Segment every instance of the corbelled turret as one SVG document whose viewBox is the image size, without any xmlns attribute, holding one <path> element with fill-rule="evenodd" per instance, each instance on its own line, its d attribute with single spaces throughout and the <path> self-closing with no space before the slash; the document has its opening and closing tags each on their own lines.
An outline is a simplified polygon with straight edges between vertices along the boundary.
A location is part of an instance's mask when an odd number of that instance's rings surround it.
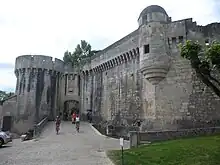
<svg viewBox="0 0 220 165">
<path fill-rule="evenodd" d="M 140 36 L 139 40 L 140 56 L 140 65 L 141 71 L 144 75 L 144 76 L 150 83 L 154 85 L 158 84 L 161 80 L 165 78 L 170 66 L 169 63 L 170 60 L 168 54 L 168 44 L 166 38 L 166 24 L 170 21 L 168 16 L 165 10 L 161 7 L 156 5 L 152 5 L 144 9 L 141 13 L 138 20 L 139 24 L 139 30 Z"/>
</svg>

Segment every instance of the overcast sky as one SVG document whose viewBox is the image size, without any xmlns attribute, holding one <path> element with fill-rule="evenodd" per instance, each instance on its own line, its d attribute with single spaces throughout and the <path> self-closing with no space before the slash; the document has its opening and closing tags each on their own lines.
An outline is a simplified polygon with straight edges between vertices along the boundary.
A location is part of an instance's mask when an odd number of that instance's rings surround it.
<svg viewBox="0 0 220 165">
<path fill-rule="evenodd" d="M 172 20 L 177 20 L 192 17 L 199 24 L 204 25 L 213 22 L 219 22 L 220 18 L 220 0 L 192 0 L 186 0 L 182 1 L 172 0 L 156 0 L 152 1 L 148 0 L 113 0 L 109 1 L 105 0 L 0 0 L 0 76 L 0 90 L 14 90 L 16 83 L 16 77 L 14 76 L 13 69 L 16 56 L 27 54 L 35 55 L 34 54 L 48 55 L 62 59 L 63 55 L 66 50 L 72 51 L 82 38 L 87 41 L 92 45 L 93 49 L 102 49 L 134 30 L 138 27 L 137 19 L 141 11 L 146 7 L 154 4 L 162 6 L 172 18 Z"/>
</svg>

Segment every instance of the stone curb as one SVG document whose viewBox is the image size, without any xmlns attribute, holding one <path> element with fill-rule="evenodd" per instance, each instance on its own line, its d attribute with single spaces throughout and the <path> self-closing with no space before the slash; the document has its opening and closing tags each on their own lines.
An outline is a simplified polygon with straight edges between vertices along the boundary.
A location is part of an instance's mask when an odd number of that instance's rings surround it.
<svg viewBox="0 0 220 165">
<path fill-rule="evenodd" d="M 89 125 L 94 131 L 94 132 L 100 136 L 106 137 L 107 139 L 107 136 L 100 133 L 96 128 L 92 126 L 93 125 L 89 123 Z"/>
<path fill-rule="evenodd" d="M 102 136 L 109 139 L 119 140 L 119 139 L 107 136 L 100 133 L 96 128 L 91 125 L 93 124 L 89 124 L 90 126 L 94 131 L 94 132 L 100 136 Z M 125 140 L 123 141 L 129 142 L 129 140 Z"/>
<path fill-rule="evenodd" d="M 104 152 L 106 157 L 108 158 L 109 162 L 109 164 L 107 165 L 115 165 L 111 159 L 107 156 L 107 151 Z"/>
</svg>

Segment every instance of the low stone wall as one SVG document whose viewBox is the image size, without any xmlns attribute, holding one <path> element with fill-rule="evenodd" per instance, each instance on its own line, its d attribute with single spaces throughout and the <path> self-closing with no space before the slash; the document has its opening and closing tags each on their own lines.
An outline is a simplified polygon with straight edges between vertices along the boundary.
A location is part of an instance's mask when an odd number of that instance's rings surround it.
<svg viewBox="0 0 220 165">
<path fill-rule="evenodd" d="M 178 139 L 185 138 L 200 136 L 204 136 L 209 135 L 216 134 L 220 133 L 220 127 L 211 127 L 207 128 L 202 128 L 186 129 L 176 130 L 158 131 L 141 132 L 135 131 L 131 131 L 130 134 L 130 147 L 136 147 L 141 144 L 147 143 L 148 142 L 152 142 L 161 141 Z"/>
<path fill-rule="evenodd" d="M 93 124 L 93 128 L 94 126 L 101 134 L 111 137 L 115 138 L 119 138 L 123 137 L 125 140 L 129 140 L 129 132 L 132 131 L 138 131 L 139 129 L 139 127 L 129 126 L 112 126 L 101 124 Z"/>
<path fill-rule="evenodd" d="M 45 117 L 44 119 L 40 121 L 36 126 L 35 124 L 34 131 L 34 138 L 38 137 L 38 135 L 39 137 L 43 129 L 47 123 L 48 121 L 48 117 Z"/>
</svg>

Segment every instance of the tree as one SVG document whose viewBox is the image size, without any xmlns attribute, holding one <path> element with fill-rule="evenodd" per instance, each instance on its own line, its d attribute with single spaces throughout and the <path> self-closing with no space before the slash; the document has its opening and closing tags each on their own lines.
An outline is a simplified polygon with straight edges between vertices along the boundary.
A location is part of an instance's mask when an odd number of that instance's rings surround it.
<svg viewBox="0 0 220 165">
<path fill-rule="evenodd" d="M 4 91 L 1 91 L 0 89 L 0 101 L 2 101 L 13 95 L 15 93 L 10 92 L 8 93 Z"/>
<path fill-rule="evenodd" d="M 198 77 L 202 80 L 202 82 L 208 86 L 216 95 L 220 97 L 220 82 L 217 77 L 215 73 L 220 73 L 220 43 L 215 41 L 210 44 L 202 45 L 198 42 L 196 41 L 192 41 L 188 40 L 184 45 L 180 45 L 181 56 L 190 61 L 192 68 L 194 68 Z"/>
<path fill-rule="evenodd" d="M 64 55 L 63 59 L 66 64 L 71 64 L 74 68 L 74 66 L 79 67 L 83 66 L 86 62 L 91 61 L 91 57 L 98 51 L 92 50 L 91 49 L 91 45 L 87 42 L 85 40 L 81 40 L 81 43 L 77 45 L 75 49 L 72 53 L 68 51 L 65 52 Z"/>
</svg>

